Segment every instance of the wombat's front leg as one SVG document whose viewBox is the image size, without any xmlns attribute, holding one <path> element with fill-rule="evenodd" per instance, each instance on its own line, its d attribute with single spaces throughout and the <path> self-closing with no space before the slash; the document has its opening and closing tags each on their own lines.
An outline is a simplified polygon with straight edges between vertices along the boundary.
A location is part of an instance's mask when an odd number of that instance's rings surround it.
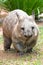
<svg viewBox="0 0 43 65">
<path fill-rule="evenodd" d="M 14 47 L 17 51 L 18 53 L 19 51 L 20 55 L 23 55 L 24 53 L 23 48 L 24 50 L 24 47 L 21 42 L 15 41 L 13 43 Z"/>
<path fill-rule="evenodd" d="M 12 43 L 11 39 L 7 37 L 4 35 L 4 49 L 5 51 L 9 49 L 10 49 L 11 43 Z"/>
<path fill-rule="evenodd" d="M 32 49 L 34 48 L 29 48 L 31 49 L 27 49 L 26 53 L 28 53 L 32 52 Z"/>
<path fill-rule="evenodd" d="M 27 47 L 27 52 L 32 52 L 33 47 L 36 45 L 37 40 L 33 40 Z"/>
</svg>

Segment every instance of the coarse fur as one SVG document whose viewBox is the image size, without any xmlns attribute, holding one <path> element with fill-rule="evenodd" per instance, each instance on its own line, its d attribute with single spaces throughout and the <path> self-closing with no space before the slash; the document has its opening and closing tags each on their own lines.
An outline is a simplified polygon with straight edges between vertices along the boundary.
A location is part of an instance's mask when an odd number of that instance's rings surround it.
<svg viewBox="0 0 43 65">
<path fill-rule="evenodd" d="M 35 19 L 33 15 L 30 15 L 30 16 L 25 12 L 21 10 L 18 9 L 10 12 L 9 13 L 6 17 L 3 22 L 3 30 L 4 44 L 4 49 L 6 50 L 10 49 L 11 43 L 13 43 L 14 48 L 18 51 L 22 52 L 26 52 L 33 48 L 36 44 L 38 36 L 38 32 L 39 33 L 37 24 L 35 23 Z"/>
</svg>

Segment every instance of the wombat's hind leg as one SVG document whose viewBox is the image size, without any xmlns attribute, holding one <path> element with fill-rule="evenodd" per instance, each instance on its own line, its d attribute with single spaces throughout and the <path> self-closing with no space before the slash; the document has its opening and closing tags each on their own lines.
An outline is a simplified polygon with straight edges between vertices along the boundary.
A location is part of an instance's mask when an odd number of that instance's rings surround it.
<svg viewBox="0 0 43 65">
<path fill-rule="evenodd" d="M 6 52 L 9 48 L 10 50 L 10 48 L 12 41 L 11 39 L 5 36 L 4 37 L 4 49 Z"/>
</svg>

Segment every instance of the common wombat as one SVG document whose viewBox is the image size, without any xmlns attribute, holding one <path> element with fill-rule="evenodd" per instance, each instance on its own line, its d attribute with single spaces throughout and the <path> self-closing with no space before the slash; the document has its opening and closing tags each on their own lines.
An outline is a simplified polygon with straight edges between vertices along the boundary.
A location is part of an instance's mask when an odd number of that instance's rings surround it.
<svg viewBox="0 0 43 65">
<path fill-rule="evenodd" d="M 34 15 L 30 15 L 30 16 L 25 12 L 21 10 L 18 9 L 10 12 L 9 13 L 6 17 L 3 22 L 3 29 L 4 43 L 4 49 L 6 50 L 10 49 L 11 43 L 13 43 L 14 48 L 18 51 L 22 52 L 26 52 L 32 49 L 36 44 L 38 36 L 38 27 L 36 23 L 35 22 Z"/>
</svg>

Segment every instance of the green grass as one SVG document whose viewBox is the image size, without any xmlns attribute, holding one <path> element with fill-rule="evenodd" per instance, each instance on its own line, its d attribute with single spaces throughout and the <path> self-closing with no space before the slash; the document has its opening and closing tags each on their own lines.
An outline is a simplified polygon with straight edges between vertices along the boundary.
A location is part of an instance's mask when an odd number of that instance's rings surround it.
<svg viewBox="0 0 43 65">
<path fill-rule="evenodd" d="M 0 65 L 43 65 L 43 26 L 39 26 L 39 32 L 40 30 L 38 40 L 36 46 L 34 48 L 32 53 L 26 54 L 22 56 L 16 56 L 14 53 L 14 57 L 8 58 L 6 58 L 6 57 L 0 60 Z M 0 41 L 2 44 L 3 39 L 2 35 L 1 37 L 0 35 Z M 10 54 L 12 57 L 11 53 Z M 12 52 L 12 54 L 13 54 L 13 53 Z"/>
<path fill-rule="evenodd" d="M 0 43 L 3 43 L 3 37 L 4 36 L 0 35 Z"/>
<path fill-rule="evenodd" d="M 0 6 L 6 8 L 11 11 L 15 9 L 20 9 L 25 11 L 29 14 L 31 14 L 34 9 L 36 16 L 37 14 L 38 16 L 39 12 L 43 12 L 43 0 L 0 0 Z"/>
</svg>

